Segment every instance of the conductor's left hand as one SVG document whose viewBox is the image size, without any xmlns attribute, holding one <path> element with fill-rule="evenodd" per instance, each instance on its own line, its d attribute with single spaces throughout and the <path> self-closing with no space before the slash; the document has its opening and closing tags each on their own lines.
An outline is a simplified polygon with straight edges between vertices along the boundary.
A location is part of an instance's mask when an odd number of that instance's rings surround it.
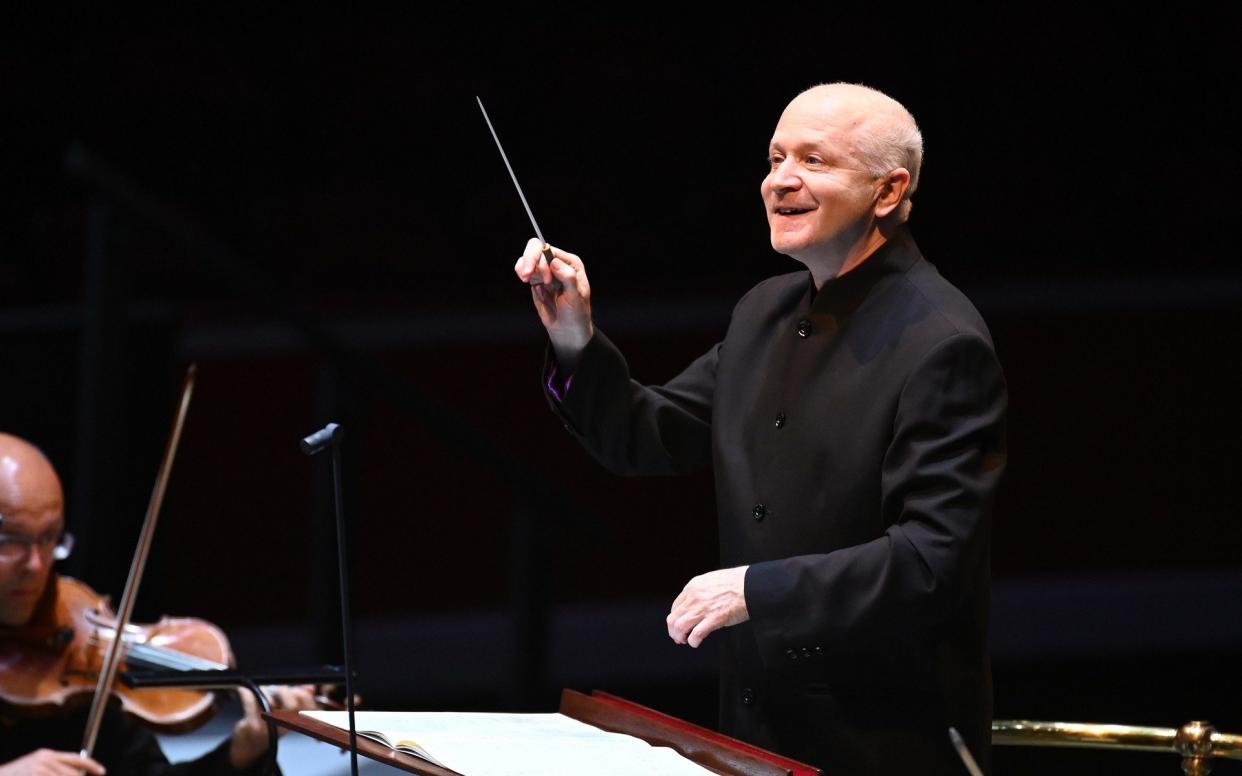
<svg viewBox="0 0 1242 776">
<path fill-rule="evenodd" d="M 745 575 L 747 566 L 714 571 L 692 578 L 674 602 L 666 620 L 669 636 L 677 643 L 697 648 L 709 634 L 721 628 L 739 624 L 749 619 L 744 592 Z"/>
<path fill-rule="evenodd" d="M 240 689 L 239 694 L 243 709 L 243 716 L 234 726 L 229 748 L 229 762 L 238 770 L 246 770 L 267 752 L 268 744 L 268 726 L 261 716 L 258 702 L 250 690 Z M 315 698 L 315 688 L 310 685 L 297 686 L 265 687 L 272 710 L 297 710 L 318 708 Z M 282 734 L 286 731 L 281 728 L 278 733 Z"/>
</svg>

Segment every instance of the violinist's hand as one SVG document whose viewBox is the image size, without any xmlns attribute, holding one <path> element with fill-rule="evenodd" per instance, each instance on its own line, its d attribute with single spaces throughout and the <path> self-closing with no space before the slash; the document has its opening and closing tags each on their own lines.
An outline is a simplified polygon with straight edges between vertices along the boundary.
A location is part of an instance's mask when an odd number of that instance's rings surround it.
<svg viewBox="0 0 1242 776">
<path fill-rule="evenodd" d="M 229 748 L 229 762 L 239 770 L 246 770 L 267 752 L 268 744 L 268 729 L 266 721 L 261 717 L 259 702 L 249 690 L 241 689 L 239 693 L 243 709 L 243 716 L 234 726 Z M 315 699 L 315 689 L 312 685 L 294 686 L 283 686 L 266 688 L 272 710 L 297 710 L 318 708 Z M 282 727 L 279 734 L 286 732 Z"/>
<path fill-rule="evenodd" d="M 83 773 L 103 776 L 105 769 L 101 764 L 90 758 L 86 758 L 74 753 L 44 749 L 39 749 L 29 754 L 0 766 L 0 776 L 79 776 Z"/>
<path fill-rule="evenodd" d="M 514 271 L 519 279 L 531 285 L 532 298 L 541 321 L 547 330 L 559 364 L 568 377 L 575 370 L 580 354 L 593 335 L 593 326 L 590 307 L 590 287 L 582 260 L 575 255 L 551 246 L 554 259 L 550 268 L 542 253 L 542 244 L 533 237 L 528 242 L 524 252 L 515 264 Z M 553 277 L 561 281 L 560 291 L 554 289 Z"/>
</svg>

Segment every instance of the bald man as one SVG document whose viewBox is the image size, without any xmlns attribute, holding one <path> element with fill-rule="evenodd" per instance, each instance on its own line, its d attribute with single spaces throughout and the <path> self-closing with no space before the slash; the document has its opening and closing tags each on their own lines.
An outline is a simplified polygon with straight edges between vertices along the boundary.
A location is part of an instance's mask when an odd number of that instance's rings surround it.
<svg viewBox="0 0 1242 776">
<path fill-rule="evenodd" d="M 722 568 L 693 577 L 673 602 L 665 625 L 673 641 L 695 647 L 719 630 L 723 639 L 720 707 L 722 731 L 839 774 L 961 773 L 946 728 L 957 727 L 986 769 L 989 758 L 991 695 L 987 641 L 990 502 L 1004 466 L 1005 385 L 988 330 L 971 303 L 922 257 L 906 225 L 921 166 L 922 138 L 911 114 L 895 100 L 865 86 L 834 84 L 812 87 L 789 102 L 768 144 L 770 168 L 760 187 L 773 247 L 806 268 L 759 283 L 737 303 L 724 340 L 663 386 L 644 386 L 632 380 L 622 355 L 592 323 L 587 272 L 579 256 L 554 248 L 550 267 L 533 239 L 515 266 L 549 335 L 552 353 L 545 378 L 552 407 L 584 446 L 613 471 L 628 474 L 669 474 L 713 466 L 716 485 Z"/>
<path fill-rule="evenodd" d="M 93 759 L 78 756 L 87 719 L 84 708 L 51 718 L 25 719 L 0 705 L 0 776 L 73 776 L 83 773 L 117 776 L 172 776 L 211 776 L 259 772 L 268 746 L 267 730 L 252 696 L 244 692 L 245 713 L 228 740 L 196 761 L 169 765 L 152 733 L 112 709 L 106 712 Z M 54 593 L 52 565 L 58 547 L 64 547 L 63 495 L 60 480 L 47 458 L 28 441 L 0 432 L 0 644 L 12 629 L 27 624 L 41 607 L 51 605 Z M 280 688 L 277 703 L 294 709 L 314 705 L 306 688 Z"/>
</svg>

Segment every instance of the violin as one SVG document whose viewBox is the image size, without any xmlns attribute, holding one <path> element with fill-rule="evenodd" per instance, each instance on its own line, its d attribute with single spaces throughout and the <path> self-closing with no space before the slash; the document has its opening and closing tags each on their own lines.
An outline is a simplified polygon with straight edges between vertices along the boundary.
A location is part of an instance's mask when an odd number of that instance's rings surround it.
<svg viewBox="0 0 1242 776">
<path fill-rule="evenodd" d="M 4 713 L 20 716 L 44 716 L 91 701 L 104 660 L 117 634 L 116 619 L 106 596 L 101 596 L 83 583 L 68 577 L 52 576 L 30 622 L 20 627 L 0 628 L 0 700 Z M 124 625 L 121 631 L 122 666 L 138 669 L 225 669 L 234 666 L 234 657 L 225 634 L 216 626 L 198 618 L 164 617 L 152 625 Z M 215 711 L 215 700 L 212 692 L 177 689 L 130 689 L 116 682 L 112 691 L 124 711 L 160 732 L 178 733 L 193 730 L 205 723 Z"/>
<path fill-rule="evenodd" d="M 80 755 L 91 758 L 106 708 L 112 698 L 119 698 L 122 710 L 160 731 L 184 732 L 202 725 L 215 710 L 213 694 L 198 690 L 158 688 L 132 689 L 118 685 L 115 678 L 122 665 L 133 668 L 216 671 L 233 667 L 234 658 L 226 637 L 217 627 L 197 618 L 163 618 L 155 625 L 139 626 L 129 624 L 194 384 L 195 368 L 192 363 L 186 372 L 180 398 L 126 583 L 115 614 L 109 607 L 108 600 L 81 583 L 66 577 L 51 576 L 30 621 L 23 626 L 0 627 L 0 719 L 23 711 L 26 716 L 51 713 L 82 700 L 90 703 Z M 269 757 L 274 757 L 275 729 L 269 724 Z"/>
</svg>

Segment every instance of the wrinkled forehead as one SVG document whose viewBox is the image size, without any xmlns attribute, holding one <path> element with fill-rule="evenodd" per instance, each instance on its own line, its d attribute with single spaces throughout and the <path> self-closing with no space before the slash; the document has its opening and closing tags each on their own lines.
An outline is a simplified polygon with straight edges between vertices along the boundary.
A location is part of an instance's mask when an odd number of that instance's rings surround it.
<svg viewBox="0 0 1242 776">
<path fill-rule="evenodd" d="M 801 95 L 790 103 L 782 114 L 772 135 L 771 144 L 780 146 L 796 144 L 808 144 L 821 143 L 844 152 L 853 152 L 855 145 L 855 136 L 868 120 L 868 114 L 850 101 L 819 96 Z"/>
<path fill-rule="evenodd" d="M 64 528 L 63 511 L 59 504 L 40 509 L 21 508 L 15 509 L 0 505 L 0 532 L 35 536 L 50 532 L 56 533 Z"/>
</svg>

